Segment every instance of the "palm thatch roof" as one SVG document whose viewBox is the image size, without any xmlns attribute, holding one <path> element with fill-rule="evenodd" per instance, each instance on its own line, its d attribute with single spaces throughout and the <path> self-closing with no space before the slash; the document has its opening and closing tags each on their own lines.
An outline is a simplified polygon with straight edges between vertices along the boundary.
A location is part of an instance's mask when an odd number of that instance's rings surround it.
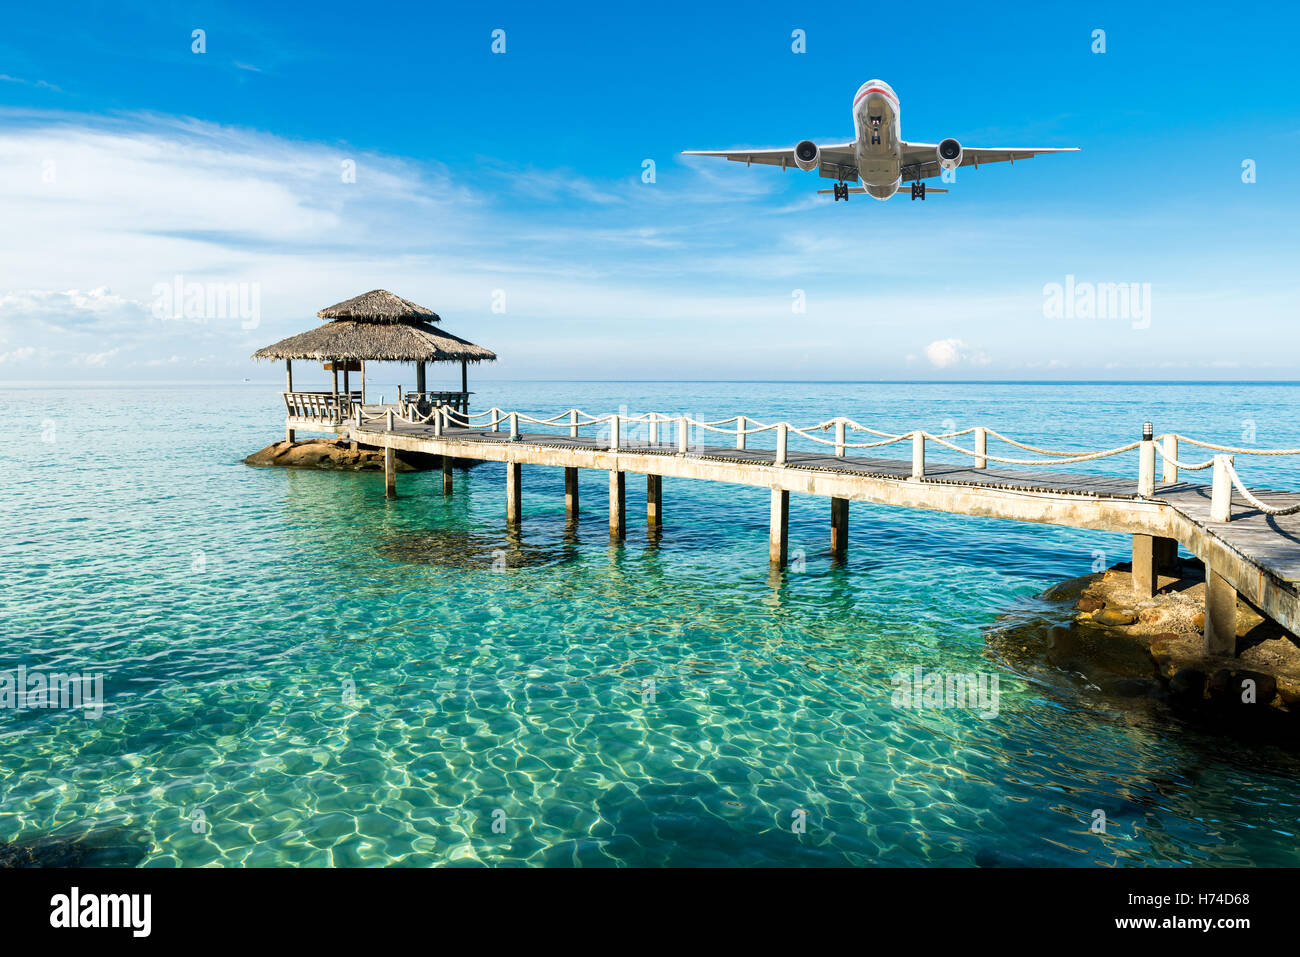
<svg viewBox="0 0 1300 957">
<path fill-rule="evenodd" d="M 496 361 L 496 353 L 431 325 L 441 319 L 432 311 L 384 290 L 375 290 L 322 310 L 317 315 L 332 320 L 315 329 L 289 337 L 254 353 L 253 359 L 358 360 L 416 362 L 463 361 L 473 362 Z"/>
<path fill-rule="evenodd" d="M 409 321 L 437 323 L 441 318 L 433 311 L 385 290 L 376 289 L 353 298 L 322 309 L 317 314 L 318 318 L 333 319 L 345 319 L 376 323 L 395 323 Z"/>
</svg>

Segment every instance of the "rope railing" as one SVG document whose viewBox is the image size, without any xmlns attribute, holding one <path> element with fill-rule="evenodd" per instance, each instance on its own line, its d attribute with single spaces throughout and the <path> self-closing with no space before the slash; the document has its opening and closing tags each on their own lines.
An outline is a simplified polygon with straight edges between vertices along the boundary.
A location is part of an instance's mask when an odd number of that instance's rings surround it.
<svg viewBox="0 0 1300 957">
<path fill-rule="evenodd" d="M 791 434 L 815 445 L 833 448 L 836 457 L 844 458 L 850 450 L 879 448 L 910 441 L 913 446 L 912 479 L 925 479 L 925 447 L 930 443 L 970 459 L 974 470 L 986 469 L 989 462 L 1017 466 L 1059 466 L 1101 460 L 1139 449 L 1139 473 L 1136 497 L 1154 501 L 1156 460 L 1163 460 L 1162 482 L 1176 484 L 1179 471 L 1213 470 L 1211 520 L 1231 520 L 1231 492 L 1234 487 L 1252 507 L 1269 516 L 1300 514 L 1300 505 L 1268 506 L 1249 491 L 1234 468 L 1233 455 L 1283 456 L 1300 454 L 1300 449 L 1263 449 L 1223 446 L 1172 433 L 1155 436 L 1149 422 L 1144 424 L 1142 439 L 1117 447 L 1093 451 L 1047 449 L 1023 442 L 990 428 L 978 426 L 935 434 L 920 429 L 895 434 L 870 427 L 841 416 L 802 428 L 787 422 L 763 423 L 744 415 L 706 422 L 689 416 L 658 413 L 593 415 L 576 408 L 545 418 L 494 408 L 472 414 L 443 404 L 422 415 L 413 403 L 403 401 L 377 415 L 364 412 L 359 404 L 352 406 L 352 422 L 359 427 L 381 422 L 389 432 L 399 423 L 418 427 L 432 424 L 438 437 L 450 428 L 500 432 L 506 426 L 511 441 L 521 441 L 520 424 L 568 429 L 570 438 L 577 439 L 583 427 L 597 426 L 608 450 L 651 448 L 685 455 L 704 446 L 690 440 L 691 430 L 734 436 L 737 450 L 746 450 L 748 437 L 774 431 L 776 443 L 775 466 L 787 465 L 787 445 Z M 1221 452 L 1205 462 L 1185 462 L 1177 455 L 1180 442 Z M 1019 458 L 988 453 L 989 438 L 1043 457 Z M 632 426 L 648 426 L 648 443 L 629 444 L 625 430 Z M 949 440 L 973 435 L 974 448 L 968 448 Z M 850 432 L 876 437 L 874 441 L 850 442 Z M 665 437 L 675 429 L 676 443 Z M 820 435 L 834 428 L 833 439 Z"/>
</svg>

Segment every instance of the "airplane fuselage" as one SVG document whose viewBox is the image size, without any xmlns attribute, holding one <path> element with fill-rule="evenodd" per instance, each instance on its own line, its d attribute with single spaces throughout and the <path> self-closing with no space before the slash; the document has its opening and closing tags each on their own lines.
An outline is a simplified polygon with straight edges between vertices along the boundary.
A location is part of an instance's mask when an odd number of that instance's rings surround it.
<svg viewBox="0 0 1300 957">
<path fill-rule="evenodd" d="M 868 194 L 879 200 L 887 200 L 895 194 L 901 182 L 902 147 L 900 107 L 897 95 L 889 85 L 878 79 L 872 79 L 863 84 L 855 94 L 852 107 L 855 135 L 855 149 L 859 177 Z"/>
</svg>

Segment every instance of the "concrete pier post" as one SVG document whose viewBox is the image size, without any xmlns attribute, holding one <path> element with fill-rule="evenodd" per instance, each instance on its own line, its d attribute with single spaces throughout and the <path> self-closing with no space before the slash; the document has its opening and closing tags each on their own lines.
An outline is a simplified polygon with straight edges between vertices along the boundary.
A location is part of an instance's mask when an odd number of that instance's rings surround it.
<svg viewBox="0 0 1300 957">
<path fill-rule="evenodd" d="M 1163 483 L 1176 483 L 1178 479 L 1178 468 L 1172 460 L 1178 460 L 1178 437 L 1174 434 L 1165 435 L 1163 452 L 1165 456 L 1163 461 L 1162 478 Z"/>
<path fill-rule="evenodd" d="M 649 435 L 648 440 L 651 446 L 657 445 L 659 438 L 659 419 L 657 413 L 651 412 L 648 431 Z"/>
<path fill-rule="evenodd" d="M 647 475 L 647 525 L 649 530 L 654 531 L 660 530 L 662 526 L 662 476 L 656 475 Z"/>
<path fill-rule="evenodd" d="M 1134 592 L 1141 598 L 1149 598 L 1155 595 L 1157 588 L 1157 570 L 1155 557 L 1154 536 L 1135 533 L 1132 537 L 1132 576 Z"/>
<path fill-rule="evenodd" d="M 390 432 L 394 430 L 394 410 L 390 408 L 391 409 L 386 410 L 385 419 L 385 430 Z"/>
<path fill-rule="evenodd" d="M 1162 571 L 1167 572 L 1172 569 L 1176 561 L 1178 544 L 1175 539 L 1141 534 L 1133 534 L 1132 573 L 1134 591 L 1139 597 L 1146 598 L 1154 597 L 1158 589 L 1158 576 Z"/>
<path fill-rule="evenodd" d="M 745 431 L 746 427 L 746 417 L 742 415 L 737 417 L 737 428 L 736 449 L 741 450 L 746 449 L 747 440 L 747 436 Z"/>
<path fill-rule="evenodd" d="M 444 454 L 441 458 L 442 474 L 442 489 L 444 496 L 450 496 L 453 492 L 453 486 L 452 465 L 454 460 L 452 456 Z"/>
<path fill-rule="evenodd" d="M 626 514 L 625 473 L 612 469 L 609 473 L 609 521 L 611 542 L 624 540 L 626 528 Z"/>
<path fill-rule="evenodd" d="M 688 452 L 689 437 L 688 420 L 686 416 L 680 416 L 678 419 L 678 453 L 684 455 Z"/>
<path fill-rule="evenodd" d="M 493 421 L 492 430 L 494 432 L 500 432 L 501 428 L 501 410 L 494 406 L 491 410 L 491 417 Z"/>
<path fill-rule="evenodd" d="M 973 465 L 974 469 L 981 470 L 987 468 L 987 429 L 984 427 L 976 427 L 974 434 L 974 450 L 976 454 Z"/>
<path fill-rule="evenodd" d="M 925 437 L 923 431 L 917 430 L 912 433 L 913 439 L 913 449 L 912 478 L 917 479 L 923 478 L 925 474 Z"/>
<path fill-rule="evenodd" d="M 1227 467 L 1232 464 L 1235 458 L 1231 455 L 1216 455 L 1213 459 L 1214 464 L 1213 469 L 1211 506 L 1210 520 L 1214 522 L 1226 522 L 1231 521 L 1231 508 L 1232 482 Z"/>
<path fill-rule="evenodd" d="M 578 438 L 578 428 L 579 430 L 578 419 L 579 415 L 577 409 L 570 410 L 570 438 Z"/>
<path fill-rule="evenodd" d="M 511 412 L 509 417 L 510 425 L 510 441 L 520 441 L 520 435 L 518 425 L 518 412 Z"/>
<path fill-rule="evenodd" d="M 831 548 L 834 555 L 841 556 L 846 552 L 848 541 L 849 499 L 831 497 Z"/>
<path fill-rule="evenodd" d="M 846 425 L 845 420 L 841 418 L 836 420 L 835 427 L 835 455 L 841 458 L 845 456 L 846 430 Z"/>
<path fill-rule="evenodd" d="M 788 427 L 784 422 L 777 425 L 776 434 L 776 448 L 774 464 L 780 466 L 785 465 L 787 460 L 788 431 Z"/>
<path fill-rule="evenodd" d="M 565 481 L 565 499 L 566 521 L 570 523 L 578 522 L 579 510 L 578 469 L 574 467 L 566 467 L 564 471 Z"/>
<path fill-rule="evenodd" d="M 620 439 L 620 415 L 614 414 L 610 416 L 610 425 L 609 450 L 616 451 L 619 449 Z"/>
<path fill-rule="evenodd" d="M 789 492 L 783 489 L 773 488 L 771 498 L 769 558 L 771 567 L 780 569 L 786 567 L 788 552 L 788 528 Z"/>
<path fill-rule="evenodd" d="M 513 526 L 519 525 L 521 521 L 521 464 L 517 462 L 506 462 L 507 524 Z"/>
<path fill-rule="evenodd" d="M 392 447 L 386 447 L 384 453 L 385 483 L 385 494 L 386 498 L 395 498 L 396 494 L 396 487 L 395 452 Z"/>
<path fill-rule="evenodd" d="M 1204 652 L 1209 655 L 1235 657 L 1236 641 L 1236 606 L 1237 592 L 1229 582 L 1207 565 L 1206 576 L 1204 640 Z"/>
</svg>

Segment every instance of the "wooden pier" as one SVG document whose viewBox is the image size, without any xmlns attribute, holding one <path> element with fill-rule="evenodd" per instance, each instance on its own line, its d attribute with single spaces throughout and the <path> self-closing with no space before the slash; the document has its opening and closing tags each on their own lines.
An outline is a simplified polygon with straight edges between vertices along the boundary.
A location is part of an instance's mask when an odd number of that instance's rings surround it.
<svg viewBox="0 0 1300 957">
<path fill-rule="evenodd" d="M 567 518 L 576 521 L 578 506 L 577 469 L 603 470 L 609 474 L 609 528 L 612 541 L 626 534 L 626 474 L 647 476 L 647 525 L 656 534 L 664 522 L 663 478 L 707 480 L 771 490 L 769 562 L 780 569 L 788 554 L 788 506 L 790 492 L 829 498 L 829 538 L 833 552 L 842 553 L 848 546 L 850 500 L 1129 534 L 1133 538 L 1133 585 L 1140 596 L 1154 595 L 1161 569 L 1174 561 L 1179 544 L 1204 562 L 1207 574 L 1205 644 L 1207 654 L 1232 655 L 1235 651 L 1235 602 L 1238 595 L 1295 635 L 1300 627 L 1300 494 L 1275 491 L 1252 493 L 1242 485 L 1229 454 L 1191 465 L 1178 459 L 1179 436 L 1153 436 L 1148 424 L 1141 439 L 1120 448 L 1088 453 L 1041 450 L 980 427 L 936 436 L 920 430 L 899 434 L 881 432 L 841 418 L 803 429 L 784 423 L 762 425 L 741 415 L 715 424 L 678 416 L 588 416 L 576 410 L 545 420 L 494 409 L 472 415 L 442 406 L 425 415 L 414 405 L 360 408 L 331 428 L 353 442 L 387 450 L 387 494 L 395 494 L 394 450 L 507 464 L 506 515 L 509 524 L 522 522 L 521 495 L 523 465 L 563 468 Z M 1137 451 L 1139 464 L 1137 479 L 1015 466 L 1072 464 Z M 970 458 L 970 465 L 926 463 L 926 445 L 955 450 Z M 1015 459 L 988 452 L 989 438 L 1032 452 L 1037 459 Z M 877 458 L 857 453 L 900 444 L 911 449 L 911 459 Z M 1212 469 L 1212 484 L 1179 481 L 1179 469 Z M 825 452 L 789 450 L 791 434 L 824 446 Z M 776 448 L 751 448 L 749 436 L 774 431 Z M 690 439 L 708 433 L 726 435 L 728 444 L 706 444 Z M 1235 450 L 1239 454 L 1300 454 L 1300 450 Z M 873 440 L 854 443 L 847 438 L 863 431 Z M 630 439 L 623 434 L 631 425 L 646 438 Z M 520 422 L 556 431 L 520 431 Z M 451 493 L 450 470 L 444 469 L 444 493 Z M 965 436 L 973 448 L 954 444 Z M 1212 450 L 1225 448 L 1195 441 Z"/>
</svg>

